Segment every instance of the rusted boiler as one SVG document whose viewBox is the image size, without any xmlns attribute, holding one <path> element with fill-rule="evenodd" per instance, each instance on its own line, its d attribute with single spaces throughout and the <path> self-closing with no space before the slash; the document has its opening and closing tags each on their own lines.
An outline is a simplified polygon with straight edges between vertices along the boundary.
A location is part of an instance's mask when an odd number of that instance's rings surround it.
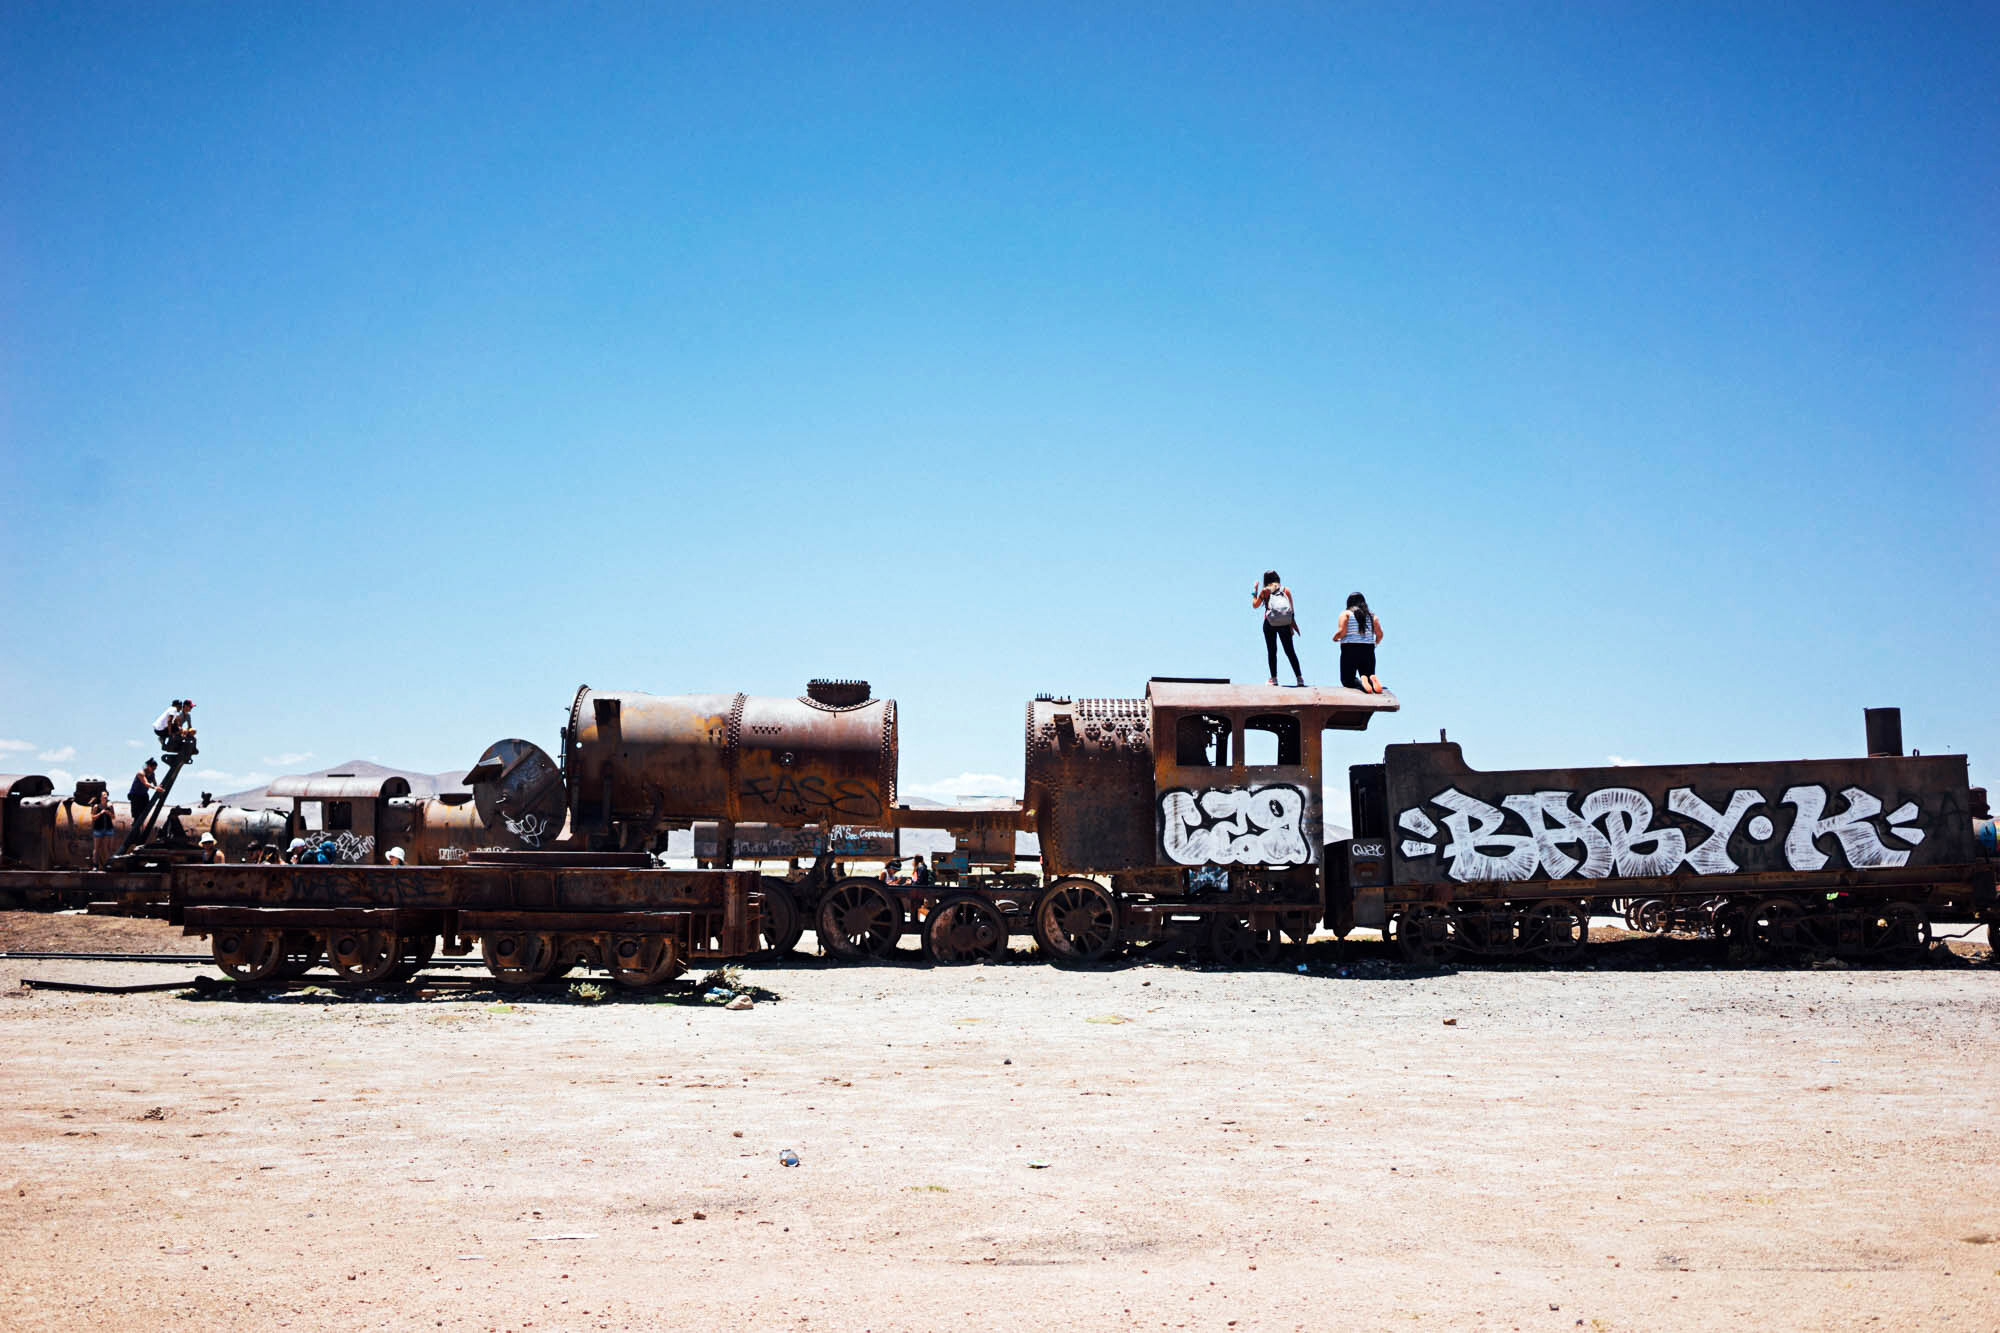
<svg viewBox="0 0 2000 1333">
<path fill-rule="evenodd" d="M 717 694 L 665 696 L 581 688 L 575 697 L 563 735 L 563 762 L 572 831 L 595 849 L 644 851 L 663 845 L 665 831 L 703 820 L 795 827 L 811 824 L 882 826 L 895 802 L 898 758 L 895 701 L 872 699 L 866 682 L 815 680 L 799 698 Z"/>
</svg>

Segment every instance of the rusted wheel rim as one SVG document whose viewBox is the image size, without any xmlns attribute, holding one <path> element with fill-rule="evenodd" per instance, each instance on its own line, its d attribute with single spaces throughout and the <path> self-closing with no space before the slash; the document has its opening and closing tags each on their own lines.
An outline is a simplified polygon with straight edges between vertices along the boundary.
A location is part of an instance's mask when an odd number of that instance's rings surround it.
<svg viewBox="0 0 2000 1333">
<path fill-rule="evenodd" d="M 1542 957 L 1553 960 L 1572 957 L 1584 949 L 1588 941 L 1588 919 L 1574 903 L 1540 903 L 1529 910 L 1526 935 L 1533 941 L 1532 947 Z"/>
<path fill-rule="evenodd" d="M 627 987 L 642 988 L 660 985 L 678 976 L 685 966 L 673 939 L 662 935 L 617 935 L 612 937 L 605 949 L 605 963 L 614 979 Z"/>
<path fill-rule="evenodd" d="M 1639 903 L 1631 914 L 1632 923 L 1638 932 L 1655 934 L 1665 933 L 1668 922 L 1668 905 L 1664 899 L 1648 899 Z"/>
<path fill-rule="evenodd" d="M 285 959 L 279 975 L 288 978 L 295 978 L 304 975 L 323 959 L 323 950 L 320 936 L 309 931 L 286 931 L 283 936 Z"/>
<path fill-rule="evenodd" d="M 1929 914 L 1922 906 L 1908 902 L 1893 902 L 1886 905 L 1872 922 L 1874 938 L 1871 942 L 1876 949 L 1902 957 L 1918 957 L 1931 946 L 1933 935 Z"/>
<path fill-rule="evenodd" d="M 212 936 L 212 954 L 217 965 L 228 976 L 239 983 L 254 984 L 281 975 L 287 962 L 284 932 L 274 929 L 225 927 Z"/>
<path fill-rule="evenodd" d="M 486 966 L 497 981 L 510 985 L 536 984 L 549 980 L 557 966 L 556 940 L 553 934 L 537 932 L 502 932 L 481 937 L 481 953 Z"/>
<path fill-rule="evenodd" d="M 1281 951 L 1281 943 L 1275 931 L 1258 927 L 1244 920 L 1218 916 L 1215 922 L 1211 944 L 1216 960 L 1225 965 L 1234 967 L 1265 966 L 1276 961 Z"/>
<path fill-rule="evenodd" d="M 372 984 L 393 979 L 404 963 L 402 938 L 394 931 L 384 928 L 352 928 L 337 927 L 326 930 L 324 941 L 328 961 L 339 981 L 349 984 Z"/>
<path fill-rule="evenodd" d="M 1006 953 L 1008 933 L 1004 917 L 990 904 L 974 896 L 947 899 L 934 910 L 926 923 L 925 938 L 931 958 L 936 963 L 950 965 L 998 960 Z"/>
<path fill-rule="evenodd" d="M 760 913 L 760 934 L 764 956 L 777 957 L 790 952 L 796 945 L 803 931 L 803 923 L 797 899 L 785 881 L 771 877 L 762 877 L 755 897 Z"/>
<path fill-rule="evenodd" d="M 1789 899 L 1773 898 L 1760 903 L 1753 915 L 1752 924 L 1756 941 L 1762 947 L 1773 952 L 1789 952 L 1798 950 L 1806 945 L 1805 914 L 1799 904 Z"/>
<path fill-rule="evenodd" d="M 834 957 L 851 960 L 867 957 L 886 957 L 892 953 L 903 932 L 902 908 L 873 880 L 849 879 L 834 886 L 822 903 L 817 923 L 822 945 Z"/>
<path fill-rule="evenodd" d="M 1037 936 L 1058 962 L 1089 963 L 1105 957 L 1118 942 L 1116 905 L 1107 891 L 1092 881 L 1060 881 L 1044 894 L 1036 908 Z"/>
<path fill-rule="evenodd" d="M 1448 910 L 1434 904 L 1416 906 L 1400 916 L 1396 929 L 1397 941 L 1407 960 L 1421 964 L 1435 964 L 1441 962 L 1451 951 L 1456 933 Z"/>
</svg>

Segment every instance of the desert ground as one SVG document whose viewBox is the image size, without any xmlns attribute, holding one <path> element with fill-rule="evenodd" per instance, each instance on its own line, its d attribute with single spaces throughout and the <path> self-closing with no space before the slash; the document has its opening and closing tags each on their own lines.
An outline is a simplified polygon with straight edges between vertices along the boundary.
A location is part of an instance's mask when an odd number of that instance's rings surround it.
<svg viewBox="0 0 2000 1333">
<path fill-rule="evenodd" d="M 1232 972 L 1149 965 L 1067 973 L 1030 961 L 987 967 L 825 966 L 809 956 L 742 974 L 778 997 L 732 1012 L 679 992 L 583 1004 L 564 991 L 506 996 L 461 973 L 392 999 L 297 990 L 215 998 L 179 989 L 117 995 L 27 989 L 22 978 L 117 984 L 182 981 L 212 966 L 0 960 L 1 1328 L 877 1329 L 1014 1328 L 1972 1329 L 2000 1327 L 1999 977 L 1979 933 L 1947 966 L 1718 971 L 1681 957 L 1656 970 L 1642 951 L 1598 970 L 1475 969 L 1418 975 L 1357 947 L 1313 946 L 1306 970 Z M 0 913 L 0 949 L 199 950 L 159 923 Z"/>
</svg>

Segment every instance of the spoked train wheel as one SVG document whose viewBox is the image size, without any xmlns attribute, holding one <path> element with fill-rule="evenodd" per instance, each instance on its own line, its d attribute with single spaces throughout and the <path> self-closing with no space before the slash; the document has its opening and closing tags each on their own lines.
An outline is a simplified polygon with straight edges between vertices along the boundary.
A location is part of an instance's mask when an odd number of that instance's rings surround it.
<svg viewBox="0 0 2000 1333">
<path fill-rule="evenodd" d="M 1255 926 L 1245 920 L 1217 914 L 1214 918 L 1209 943 L 1212 956 L 1223 966 L 1239 968 L 1265 967 L 1276 963 L 1282 954 L 1283 945 L 1277 930 Z"/>
<path fill-rule="evenodd" d="M 674 940 L 666 935 L 638 934 L 619 934 L 611 937 L 604 949 L 604 964 L 614 979 L 627 988 L 643 989 L 661 985 L 680 975 L 686 965 Z"/>
<path fill-rule="evenodd" d="M 875 880 L 852 876 L 835 884 L 823 898 L 816 924 L 821 945 L 830 956 L 848 962 L 870 957 L 890 958 L 906 926 L 901 905 Z"/>
<path fill-rule="evenodd" d="M 775 877 L 760 877 L 756 898 L 760 916 L 760 939 L 763 946 L 759 956 L 773 959 L 783 957 L 794 949 L 802 936 L 805 925 L 797 899 L 788 883 Z"/>
<path fill-rule="evenodd" d="M 532 985 L 550 981 L 558 967 L 557 939 L 553 933 L 509 931 L 482 935 L 480 943 L 483 961 L 497 982 L 506 986 Z"/>
<path fill-rule="evenodd" d="M 992 903 L 974 894 L 958 894 L 943 899 L 932 911 L 924 924 L 925 951 L 934 964 L 948 965 L 1001 961 L 1007 953 L 1008 929 L 1005 917 Z"/>
<path fill-rule="evenodd" d="M 1051 960 L 1060 965 L 1072 966 L 1093 963 L 1106 957 L 1119 943 L 1118 907 L 1109 890 L 1092 880 L 1066 877 L 1049 886 L 1037 901 L 1034 914 L 1034 931 L 1038 943 Z"/>
<path fill-rule="evenodd" d="M 405 935 L 386 927 L 332 927 L 324 933 L 324 943 L 327 959 L 339 983 L 349 985 L 394 985 L 406 981 L 430 960 L 435 937 Z"/>
</svg>

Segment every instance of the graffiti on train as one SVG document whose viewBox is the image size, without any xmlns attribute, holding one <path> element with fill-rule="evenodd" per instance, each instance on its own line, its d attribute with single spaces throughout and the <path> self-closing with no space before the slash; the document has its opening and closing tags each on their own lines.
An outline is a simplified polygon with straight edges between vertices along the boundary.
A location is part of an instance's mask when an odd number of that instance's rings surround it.
<svg viewBox="0 0 2000 1333">
<path fill-rule="evenodd" d="M 1308 864 L 1314 859 L 1304 826 L 1307 803 L 1305 790 L 1291 784 L 1270 784 L 1250 787 L 1165 791 L 1159 798 L 1162 849 L 1169 861 L 1186 866 L 1223 865 L 1279 866 Z"/>
<path fill-rule="evenodd" d="M 322 848 L 328 849 L 323 853 L 329 860 L 342 864 L 364 864 L 372 861 L 375 843 L 374 836 L 360 836 L 348 831 L 334 833 L 315 831 L 305 835 L 306 847 L 301 860 L 317 860 L 322 854 Z"/>
<path fill-rule="evenodd" d="M 539 848 L 543 837 L 548 830 L 550 821 L 546 817 L 529 812 L 518 819 L 502 815 L 506 829 L 529 848 Z"/>
<path fill-rule="evenodd" d="M 1422 805 L 1402 810 L 1398 822 L 1405 835 L 1399 849 L 1405 860 L 1440 855 L 1449 863 L 1449 877 L 1459 882 L 1663 876 L 1685 867 L 1704 875 L 1737 873 L 1741 867 L 1729 848 L 1739 833 L 1751 845 L 1774 845 L 1792 871 L 1815 871 L 1837 865 L 1827 849 L 1836 846 L 1848 869 L 1902 867 L 1925 837 L 1915 802 L 1905 802 L 1884 816 L 1882 800 L 1859 787 L 1847 787 L 1835 796 L 1819 785 L 1788 786 L 1775 804 L 1756 789 L 1735 789 L 1719 809 L 1683 785 L 1667 792 L 1667 808 L 1690 825 L 1658 820 L 1652 798 L 1633 788 L 1613 787 L 1584 793 L 1560 790 L 1507 795 L 1498 806 L 1449 787 L 1425 803 L 1440 810 L 1443 830 Z M 1793 814 L 1781 844 L 1771 814 L 1782 804 Z"/>
<path fill-rule="evenodd" d="M 842 816 L 851 821 L 876 817 L 882 813 L 882 800 L 867 783 L 853 778 L 831 782 L 817 775 L 807 775 L 796 780 L 788 773 L 773 778 L 760 776 L 744 778 L 741 783 L 741 793 L 746 800 L 756 800 L 786 815 Z"/>
</svg>

